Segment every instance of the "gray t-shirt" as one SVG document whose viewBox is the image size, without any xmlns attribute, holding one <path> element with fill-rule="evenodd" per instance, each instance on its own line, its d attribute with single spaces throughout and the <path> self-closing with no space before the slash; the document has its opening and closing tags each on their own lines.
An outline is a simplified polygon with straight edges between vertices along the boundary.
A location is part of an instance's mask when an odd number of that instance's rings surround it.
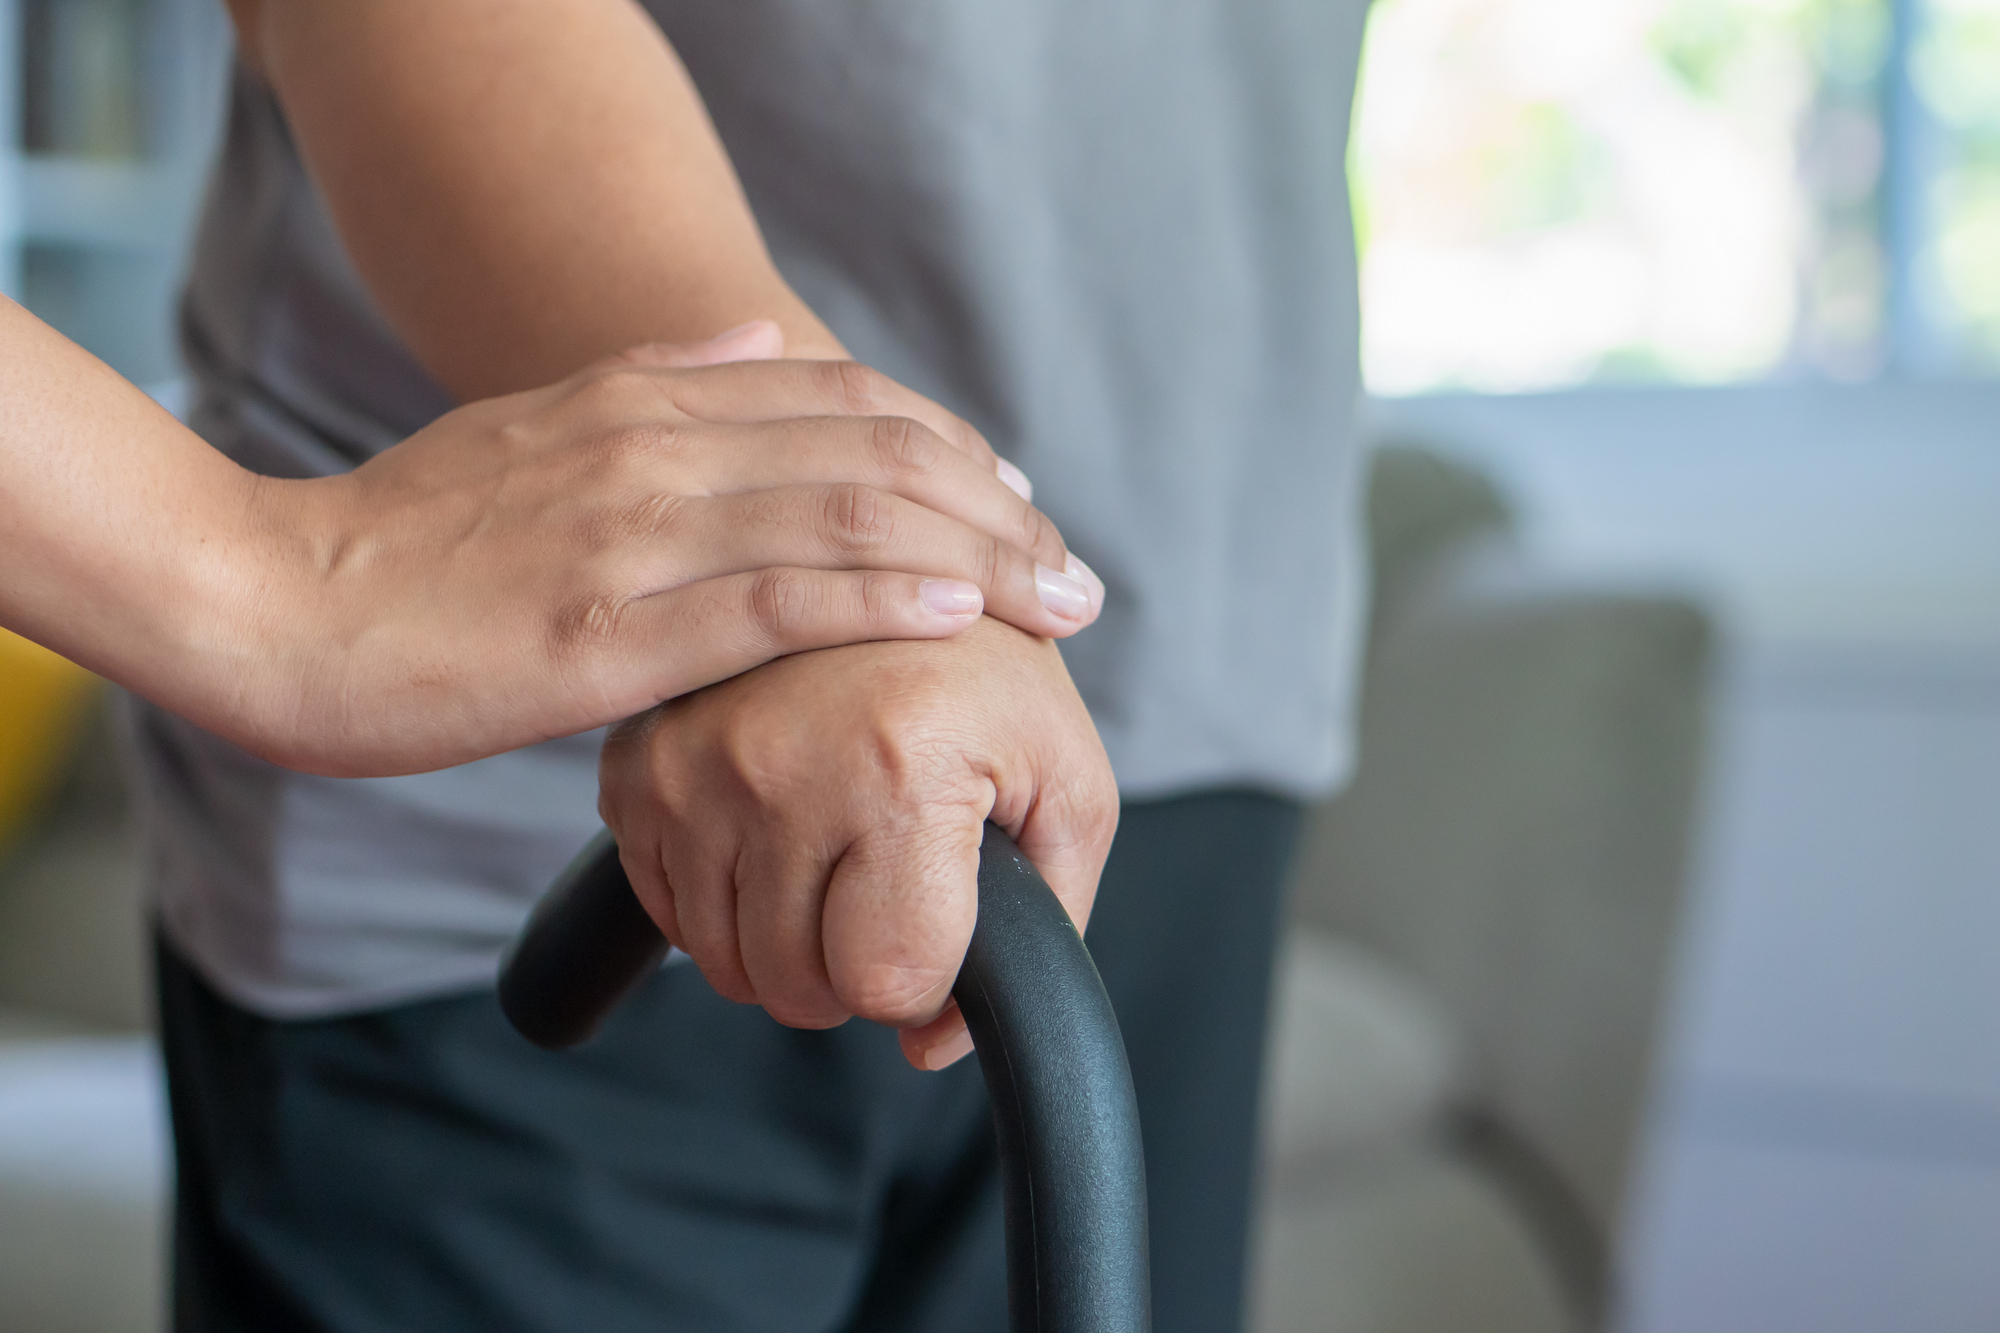
<svg viewBox="0 0 2000 1333">
<path fill-rule="evenodd" d="M 1362 585 L 1356 511 L 1357 299 L 1343 158 L 1365 0 L 1026 0 L 927 5 L 900 0 L 655 0 L 649 6 L 690 68 L 737 166 L 781 271 L 858 357 L 966 416 L 1037 482 L 1037 498 L 1108 586 L 1102 620 L 1063 648 L 1129 798 L 1238 784 L 1303 795 L 1325 790 L 1346 771 Z M 290 774 L 142 703 L 134 718 L 153 880 L 169 937 L 226 994 L 273 1017 L 337 1014 L 489 983 L 499 951 L 543 885 L 595 828 L 595 732 L 422 777 L 346 781 Z M 256 471 L 296 477 L 343 471 L 390 446 L 452 405 L 397 340 L 354 274 L 266 86 L 240 70 L 185 305 L 185 347 L 198 393 L 194 424 L 217 446 Z"/>
</svg>

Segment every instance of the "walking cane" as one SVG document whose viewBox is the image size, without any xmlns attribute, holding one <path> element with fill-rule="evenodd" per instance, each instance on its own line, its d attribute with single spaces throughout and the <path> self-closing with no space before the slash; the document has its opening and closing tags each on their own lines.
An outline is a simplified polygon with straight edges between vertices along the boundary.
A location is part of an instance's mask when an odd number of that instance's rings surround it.
<svg viewBox="0 0 2000 1333">
<path fill-rule="evenodd" d="M 1147 1333 L 1150 1323 L 1144 1163 L 1136 1104 L 1118 1023 L 1089 953 L 1059 901 L 1005 831 L 988 822 L 979 857 L 977 923 L 953 992 L 970 1031 L 993 1109 L 1004 1194 L 1011 1333 Z M 631 890 L 608 831 L 590 843 L 537 906 L 502 966 L 499 998 L 509 1020 L 526 1038 L 548 1049 L 563 1049 L 588 1039 L 620 1001 L 660 965 L 669 947 Z"/>
</svg>

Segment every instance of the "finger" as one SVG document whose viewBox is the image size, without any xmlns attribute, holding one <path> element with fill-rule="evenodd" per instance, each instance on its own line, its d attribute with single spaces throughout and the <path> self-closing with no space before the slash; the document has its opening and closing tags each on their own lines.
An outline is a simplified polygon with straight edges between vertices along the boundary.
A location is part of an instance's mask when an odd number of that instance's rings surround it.
<svg viewBox="0 0 2000 1333">
<path fill-rule="evenodd" d="M 737 930 L 744 968 L 762 1006 L 778 1022 L 795 1028 L 822 1029 L 838 1026 L 851 1016 L 836 994 L 827 972 L 820 934 L 825 888 L 841 849 L 813 845 L 806 835 L 763 837 L 745 851 L 738 875 Z"/>
<path fill-rule="evenodd" d="M 736 926 L 736 895 L 735 858 L 713 848 L 688 846 L 690 840 L 675 838 L 665 857 L 667 879 L 673 886 L 674 917 L 682 938 L 677 944 L 690 956 L 716 993 L 737 1003 L 756 1003 L 756 991 L 744 966 Z"/>
<path fill-rule="evenodd" d="M 948 638 L 979 620 L 984 603 L 976 584 L 879 571 L 832 571 L 784 567 L 754 570 L 690 583 L 599 614 L 584 612 L 575 618 L 585 623 L 562 632 L 577 642 L 568 656 L 592 690 L 610 692 L 600 713 L 631 713 L 794 653 L 871 641 Z"/>
<path fill-rule="evenodd" d="M 783 355 L 785 343 L 782 328 L 772 320 L 753 320 L 700 343 L 686 344 L 659 342 L 633 346 L 600 364 L 599 369 L 621 364 L 656 366 L 671 368 L 691 368 L 750 361 L 773 361 Z"/>
<path fill-rule="evenodd" d="M 827 972 L 842 1005 L 857 1016 L 901 1028 L 933 1023 L 947 1002 L 970 939 L 977 912 L 976 878 L 982 814 L 975 806 L 928 806 L 922 823 L 906 829 L 873 829 L 845 851 L 829 881 L 820 927 Z"/>
<path fill-rule="evenodd" d="M 990 815 L 1004 825 L 1057 895 L 1080 933 L 1087 927 L 1102 869 L 1115 832 L 1118 805 L 1107 795 L 1116 791 L 1107 781 L 1091 782 L 1085 780 L 1071 784 L 1054 775 L 1041 784 L 1035 805 L 1026 816 L 1009 819 L 1005 793 Z M 955 1062 L 973 1049 L 973 1042 L 954 1001 L 932 1022 L 898 1033 L 905 1059 L 919 1069 L 938 1070 Z"/>
<path fill-rule="evenodd" d="M 597 812 L 615 838 L 620 861 L 630 887 L 663 935 L 678 948 L 678 935 L 657 832 L 661 814 L 658 797 L 665 786 L 653 770 L 648 739 L 659 723 L 661 712 L 655 708 L 633 713 L 610 727 L 599 753 Z"/>
<path fill-rule="evenodd" d="M 904 417 L 817 417 L 723 427 L 732 447 L 703 451 L 698 458 L 674 460 L 678 479 L 713 495 L 793 485 L 861 483 L 885 490 L 957 519 L 1024 550 L 1052 569 L 1066 569 L 1070 555 L 1053 523 L 990 470 L 953 447 L 923 424 Z"/>
<path fill-rule="evenodd" d="M 659 845 L 656 840 L 625 831 L 614 831 L 621 864 L 633 893 L 665 939 L 677 948 L 682 947 L 682 936 L 674 907 L 672 887 L 667 877 Z"/>
<path fill-rule="evenodd" d="M 857 417 L 902 417 L 917 421 L 988 470 L 997 472 L 998 458 L 982 435 L 962 418 L 869 367 L 853 361 L 797 360 L 754 364 L 735 363 L 674 375 L 669 389 L 678 408 L 693 418 L 718 423 L 740 423 L 788 417 L 852 416 Z"/>
<path fill-rule="evenodd" d="M 1000 790 L 991 818 L 1008 833 L 1062 903 L 1080 934 L 1086 931 L 1103 867 L 1115 836 L 1119 812 L 1115 783 L 1108 772 L 1093 772 L 1102 753 L 1096 756 L 1071 755 L 1068 762 L 1045 765 L 1030 808 L 1023 812 L 1010 808 L 1013 791 Z"/>
<path fill-rule="evenodd" d="M 973 1041 L 956 1000 L 951 1000 L 936 1020 L 920 1027 L 903 1029 L 899 1033 L 899 1043 L 907 1061 L 917 1068 L 930 1071 L 942 1070 L 974 1050 Z"/>
<path fill-rule="evenodd" d="M 673 888 L 660 832 L 670 815 L 663 800 L 675 785 L 671 771 L 655 770 L 649 738 L 663 717 L 661 708 L 647 708 L 612 726 L 600 751 L 598 814 L 615 837 L 621 865 L 634 895 L 669 943 L 686 952 L 685 936 L 680 927 Z"/>
<path fill-rule="evenodd" d="M 876 569 L 960 580 L 980 587 L 986 612 L 1033 634 L 1059 638 L 1071 635 L 1089 623 L 1093 602 L 1090 586 L 1064 571 L 1045 567 L 1015 547 L 934 510 L 869 486 L 790 487 L 686 501 L 669 511 L 675 541 L 637 544 L 628 559 L 658 563 L 631 571 L 631 587 L 652 588 L 771 566 L 829 569 Z"/>
<path fill-rule="evenodd" d="M 685 369 L 741 362 L 774 360 L 784 355 L 784 335 L 781 327 L 771 320 L 753 320 L 699 343 L 654 342 L 634 345 L 586 366 L 570 379 L 581 380 L 620 368 L 645 367 L 668 369 Z"/>
</svg>

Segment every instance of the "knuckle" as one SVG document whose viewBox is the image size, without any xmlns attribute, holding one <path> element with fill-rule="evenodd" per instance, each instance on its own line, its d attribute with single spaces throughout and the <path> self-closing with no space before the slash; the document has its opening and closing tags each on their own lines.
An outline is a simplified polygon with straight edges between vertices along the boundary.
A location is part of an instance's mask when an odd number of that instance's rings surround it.
<svg viewBox="0 0 2000 1333">
<path fill-rule="evenodd" d="M 784 568 L 774 568 L 760 571 L 751 584 L 749 599 L 752 618 L 768 640 L 781 644 L 790 641 L 811 622 L 818 607 L 819 595 L 817 584 L 802 571 Z"/>
<path fill-rule="evenodd" d="M 617 642 L 630 602 L 625 596 L 610 592 L 594 592 L 577 596 L 555 614 L 550 629 L 550 645 L 553 656 L 561 662 L 594 657 Z"/>
<path fill-rule="evenodd" d="M 748 808 L 767 813 L 781 812 L 796 805 L 804 793 L 802 774 L 807 772 L 806 744 L 795 728 L 782 719 L 744 718 L 730 728 L 726 751 L 729 756 L 726 780 L 734 796 L 742 800 Z"/>
<path fill-rule="evenodd" d="M 531 457 L 541 450 L 548 432 L 548 422 L 543 413 L 538 412 L 530 416 L 514 418 L 500 422 L 494 430 L 494 440 L 499 451 L 508 457 L 519 458 Z"/>
<path fill-rule="evenodd" d="M 891 619 L 897 608 L 900 583 L 894 576 L 877 571 L 868 571 L 860 578 L 858 591 L 862 613 L 867 624 L 877 624 Z"/>
<path fill-rule="evenodd" d="M 844 414 L 867 416 L 875 415 L 890 398 L 888 377 L 856 360 L 819 362 L 822 387 L 829 401 Z"/>
<path fill-rule="evenodd" d="M 856 752 L 857 761 L 865 764 L 878 790 L 894 807 L 905 811 L 921 809 L 937 785 L 941 770 L 936 757 L 950 749 L 955 738 L 934 724 L 934 710 L 919 685 L 912 689 L 909 681 L 897 681 L 897 690 L 873 701 L 868 732 Z"/>
<path fill-rule="evenodd" d="M 655 377 L 630 362 L 603 367 L 582 377 L 572 390 L 572 401 L 592 415 L 613 419 L 623 418 L 642 406 L 657 408 L 661 398 L 660 387 Z"/>
<path fill-rule="evenodd" d="M 893 520 L 884 494 L 872 487 L 856 483 L 844 483 L 828 488 L 825 504 L 824 525 L 828 541 L 837 552 L 850 556 L 871 554 L 881 549 L 891 538 Z"/>
<path fill-rule="evenodd" d="M 1033 552 L 1049 552 L 1061 548 L 1062 542 L 1053 522 L 1036 506 L 1024 504 L 1021 522 L 1021 534 L 1024 548 Z"/>
<path fill-rule="evenodd" d="M 628 519 L 629 526 L 640 536 L 651 539 L 686 526 L 691 520 L 689 498 L 670 491 L 647 490 L 631 507 Z"/>
<path fill-rule="evenodd" d="M 1010 553 L 1004 543 L 994 538 L 986 537 L 977 542 L 973 554 L 975 579 L 982 588 L 996 589 L 1002 586 L 1002 578 L 1010 559 Z"/>
<path fill-rule="evenodd" d="M 658 553 L 660 542 L 688 526 L 694 519 L 687 496 L 650 486 L 629 487 L 619 501 L 606 506 L 586 521 L 590 528 L 585 549 L 600 552 L 604 566 L 619 578 L 639 582 L 641 573 Z"/>
<path fill-rule="evenodd" d="M 602 426 L 588 437 L 588 443 L 578 454 L 595 485 L 608 486 L 610 493 L 630 493 L 631 489 L 645 486 L 648 478 L 656 474 L 662 462 L 677 452 L 681 433 L 669 425 L 651 421 L 627 419 Z"/>
<path fill-rule="evenodd" d="M 871 443 L 882 470 L 892 475 L 923 474 L 938 466 L 941 444 L 931 432 L 910 418 L 897 416 L 874 417 L 871 427 Z"/>
<path fill-rule="evenodd" d="M 644 567 L 645 551 L 662 537 L 684 526 L 688 520 L 688 502 L 684 496 L 645 487 L 633 496 L 629 490 L 619 501 L 592 507 L 573 519 L 572 542 L 579 557 L 586 563 L 578 567 L 584 576 L 615 582 L 633 581 L 634 570 Z"/>
</svg>

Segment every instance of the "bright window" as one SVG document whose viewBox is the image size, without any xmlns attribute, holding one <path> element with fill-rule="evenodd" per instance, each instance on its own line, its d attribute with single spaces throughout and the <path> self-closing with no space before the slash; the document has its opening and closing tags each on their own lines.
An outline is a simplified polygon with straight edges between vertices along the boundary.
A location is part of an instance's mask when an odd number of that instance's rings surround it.
<svg viewBox="0 0 2000 1333">
<path fill-rule="evenodd" d="M 1351 163 L 1363 261 L 1364 362 L 1374 392 L 1532 390 L 1596 382 L 1724 383 L 1779 376 L 1860 379 L 1892 369 L 1952 372 L 2000 366 L 2000 0 L 1378 0 L 1371 20 Z"/>
<path fill-rule="evenodd" d="M 1915 210 L 1925 236 L 1915 263 L 1917 323 L 1939 343 L 1936 358 L 1956 368 L 2000 368 L 2000 0 L 1931 0 L 1909 61 L 1916 121 L 1931 132 L 1923 140 L 1932 157 Z"/>
</svg>

